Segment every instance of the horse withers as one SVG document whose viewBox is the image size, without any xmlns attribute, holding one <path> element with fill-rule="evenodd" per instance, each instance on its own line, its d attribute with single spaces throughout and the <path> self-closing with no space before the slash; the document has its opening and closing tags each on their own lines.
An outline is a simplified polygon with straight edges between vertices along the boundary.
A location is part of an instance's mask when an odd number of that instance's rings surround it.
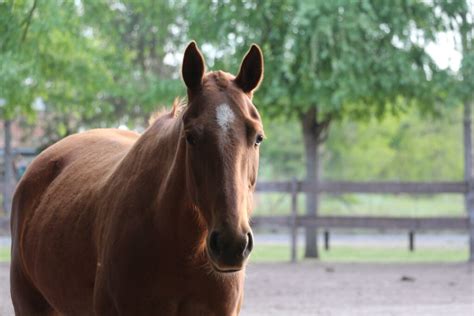
<svg viewBox="0 0 474 316">
<path fill-rule="evenodd" d="M 195 43 L 191 42 L 186 49 L 183 60 L 182 75 L 188 94 L 187 107 L 174 103 L 171 112 L 160 114 L 143 134 L 113 129 L 98 129 L 70 136 L 47 149 L 35 159 L 18 185 L 13 201 L 12 228 L 11 293 L 16 315 L 238 315 L 242 303 L 245 264 L 253 246 L 253 238 L 249 223 L 258 166 L 259 146 L 264 137 L 260 116 L 252 101 L 252 94 L 263 78 L 263 58 L 259 48 L 254 44 L 244 58 L 237 76 L 220 71 L 206 73 L 204 60 Z"/>
</svg>

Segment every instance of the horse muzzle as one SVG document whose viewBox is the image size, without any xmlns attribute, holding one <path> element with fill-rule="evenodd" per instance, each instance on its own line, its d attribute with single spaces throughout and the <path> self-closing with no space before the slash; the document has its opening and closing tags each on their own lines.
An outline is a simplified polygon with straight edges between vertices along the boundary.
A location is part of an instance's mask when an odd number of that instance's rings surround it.
<svg viewBox="0 0 474 316">
<path fill-rule="evenodd" d="M 226 231 L 213 230 L 209 235 L 207 243 L 207 251 L 214 270 L 221 273 L 230 273 L 239 271 L 244 267 L 248 257 L 253 248 L 253 235 L 251 231 L 241 234 L 237 234 Z"/>
</svg>

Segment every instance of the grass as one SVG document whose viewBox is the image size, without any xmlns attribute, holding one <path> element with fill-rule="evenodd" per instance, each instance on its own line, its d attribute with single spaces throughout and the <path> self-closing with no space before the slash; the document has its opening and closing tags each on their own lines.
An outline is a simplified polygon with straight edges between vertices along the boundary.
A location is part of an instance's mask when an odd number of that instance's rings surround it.
<svg viewBox="0 0 474 316">
<path fill-rule="evenodd" d="M 0 262 L 9 262 L 10 260 L 10 248 L 8 247 L 0 247 Z"/>
<path fill-rule="evenodd" d="M 462 262 L 468 260 L 468 248 L 440 248 L 429 247 L 416 249 L 413 253 L 403 247 L 396 247 L 350 246 L 337 246 L 327 251 L 320 251 L 321 261 L 332 262 L 378 262 L 382 263 L 397 262 Z M 255 262 L 278 262 L 290 260 L 290 251 L 289 246 L 283 245 L 263 245 L 255 247 L 250 261 Z M 303 247 L 299 247 L 298 252 L 298 260 L 303 260 Z"/>
<path fill-rule="evenodd" d="M 460 262 L 467 261 L 468 257 L 468 248 L 438 248 L 430 247 L 420 248 L 412 252 L 403 247 L 382 247 L 354 246 L 350 247 L 346 246 L 337 246 L 327 251 L 320 251 L 321 261 L 332 262 L 377 262 L 381 263 L 398 262 Z M 290 260 L 290 250 L 288 245 L 258 245 L 254 250 L 251 256 L 251 262 L 284 262 Z M 0 262 L 10 262 L 10 248 L 6 247 L 0 247 Z M 303 247 L 299 247 L 298 252 L 298 260 L 303 260 Z"/>
</svg>

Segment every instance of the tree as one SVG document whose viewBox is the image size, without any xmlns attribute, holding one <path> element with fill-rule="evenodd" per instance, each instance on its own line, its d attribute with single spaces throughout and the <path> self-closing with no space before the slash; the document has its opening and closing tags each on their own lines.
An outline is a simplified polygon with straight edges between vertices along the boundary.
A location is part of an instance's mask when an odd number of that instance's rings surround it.
<svg viewBox="0 0 474 316">
<path fill-rule="evenodd" d="M 185 92 L 179 82 L 177 66 L 165 63 L 165 56 L 183 43 L 179 34 L 183 21 L 178 13 L 182 2 L 160 2 L 131 0 L 118 2 L 102 0 L 96 1 L 61 1 L 11 0 L 0 3 L 0 77 L 2 84 L 0 88 L 1 114 L 8 131 L 12 120 L 26 115 L 31 123 L 42 124 L 48 134 L 40 148 L 46 147 L 60 138 L 86 127 L 103 127 L 121 124 L 146 126 L 150 112 L 156 109 L 157 105 L 170 103 L 171 99 Z M 9 210 L 12 184 L 7 184 L 5 195 L 5 209 Z M 38 98 L 42 107 L 41 120 L 37 120 L 33 104 Z M 6 146 L 6 166 L 11 166 L 11 148 Z M 11 169 L 7 167 L 7 181 L 11 182 Z"/>
<path fill-rule="evenodd" d="M 106 97 L 107 101 L 112 105 L 114 110 L 112 114 L 115 118 L 126 118 L 130 125 L 145 125 L 151 112 L 156 110 L 157 105 L 170 104 L 175 95 L 183 95 L 185 91 L 179 81 L 178 65 L 167 62 L 166 57 L 170 54 L 176 52 L 185 42 L 180 33 L 182 20 L 180 14 L 181 2 L 155 1 L 144 1 L 130 0 L 118 2 L 84 0 L 83 5 L 85 20 L 85 25 L 110 51 L 106 58 L 109 64 L 109 68 L 113 74 L 113 88 Z"/>
<path fill-rule="evenodd" d="M 5 130 L 5 156 L 4 207 L 8 214 L 11 207 L 11 199 L 13 183 L 12 174 L 11 121 L 20 116 L 27 116 L 32 122 L 37 114 L 32 106 L 35 99 L 40 98 L 56 111 L 83 114 L 95 111 L 95 101 L 101 90 L 107 87 L 110 78 L 100 57 L 102 49 L 83 32 L 81 12 L 74 2 L 46 1 L 12 1 L 0 2 L 0 78 L 1 118 L 4 122 Z"/>
<path fill-rule="evenodd" d="M 287 86 L 279 92 L 288 96 L 292 112 L 296 114 L 301 122 L 306 156 L 307 181 L 319 182 L 319 147 L 326 139 L 331 122 L 342 117 L 349 117 L 359 119 L 374 115 L 380 117 L 387 111 L 398 111 L 411 103 L 429 111 L 435 111 L 438 100 L 442 99 L 440 84 L 446 77 L 437 68 L 422 46 L 433 38 L 439 26 L 432 7 L 425 3 L 399 0 L 397 4 L 380 1 L 337 1 L 335 2 L 301 2 L 300 6 L 296 9 L 292 27 L 296 36 L 287 38 L 286 42 L 291 48 L 286 52 L 290 76 L 284 71 L 279 74 L 282 86 Z M 308 230 L 306 234 L 306 257 L 318 257 L 316 231 Z M 307 213 L 313 215 L 317 213 L 318 203 L 314 194 L 309 194 L 306 201 Z M 283 103 L 281 107 L 289 107 Z"/>
<path fill-rule="evenodd" d="M 351 1 L 347 0 L 327 1 L 301 0 L 151 1 L 129 0 L 118 1 L 100 0 L 62 1 L 11 0 L 0 4 L 0 66 L 2 118 L 9 120 L 19 115 L 33 116 L 32 101 L 39 97 L 44 101 L 47 116 L 61 137 L 87 126 L 106 126 L 112 124 L 144 125 L 144 118 L 160 104 L 168 104 L 173 96 L 185 94 L 179 79 L 180 58 L 176 55 L 191 38 L 197 40 L 211 67 L 237 73 L 238 65 L 233 55 L 242 55 L 252 41 L 262 46 L 265 57 L 265 80 L 254 100 L 258 108 L 268 117 L 292 118 L 299 121 L 304 142 L 307 181 L 318 182 L 319 151 L 327 136 L 332 123 L 343 118 L 362 120 L 404 110 L 412 105 L 425 113 L 437 113 L 445 100 L 453 95 L 472 101 L 472 21 L 466 1 L 437 0 L 432 2 L 403 0 L 384 1 L 366 0 Z M 461 75 L 453 79 L 452 74 L 438 69 L 424 49 L 427 43 L 434 40 L 438 31 L 447 29 L 450 24 L 459 25 L 452 28 L 460 33 L 465 47 Z M 317 256 L 316 231 L 307 230 L 306 256 Z M 315 195 L 310 193 L 306 200 L 307 214 L 317 215 L 318 202 Z"/>
<path fill-rule="evenodd" d="M 25 81 L 32 73 L 30 66 L 31 64 L 27 58 L 29 49 L 26 44 L 26 39 L 31 23 L 32 17 L 37 5 L 36 0 L 28 9 L 22 1 L 15 7 L 13 2 L 5 3 L 0 3 L 0 25 L 1 29 L 0 46 L 0 116 L 3 121 L 4 133 L 4 155 L 3 163 L 4 167 L 3 192 L 3 207 L 8 213 L 11 208 L 11 202 L 13 179 L 13 172 L 12 168 L 13 164 L 11 141 L 12 137 L 11 132 L 11 120 L 17 110 L 24 112 L 31 112 L 31 110 L 26 104 L 31 101 L 31 93 L 21 91 L 22 87 L 25 86 Z"/>
</svg>

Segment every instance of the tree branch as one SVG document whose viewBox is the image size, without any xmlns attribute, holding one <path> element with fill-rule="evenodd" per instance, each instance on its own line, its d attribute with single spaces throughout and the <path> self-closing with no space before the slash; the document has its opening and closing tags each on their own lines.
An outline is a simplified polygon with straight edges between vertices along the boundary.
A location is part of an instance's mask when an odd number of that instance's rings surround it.
<svg viewBox="0 0 474 316">
<path fill-rule="evenodd" d="M 34 0 L 33 5 L 28 14 L 28 15 L 22 23 L 22 24 L 26 24 L 25 29 L 24 29 L 20 43 L 22 44 L 25 41 L 27 33 L 31 24 L 32 17 L 35 10 L 37 6 L 37 0 Z"/>
</svg>

